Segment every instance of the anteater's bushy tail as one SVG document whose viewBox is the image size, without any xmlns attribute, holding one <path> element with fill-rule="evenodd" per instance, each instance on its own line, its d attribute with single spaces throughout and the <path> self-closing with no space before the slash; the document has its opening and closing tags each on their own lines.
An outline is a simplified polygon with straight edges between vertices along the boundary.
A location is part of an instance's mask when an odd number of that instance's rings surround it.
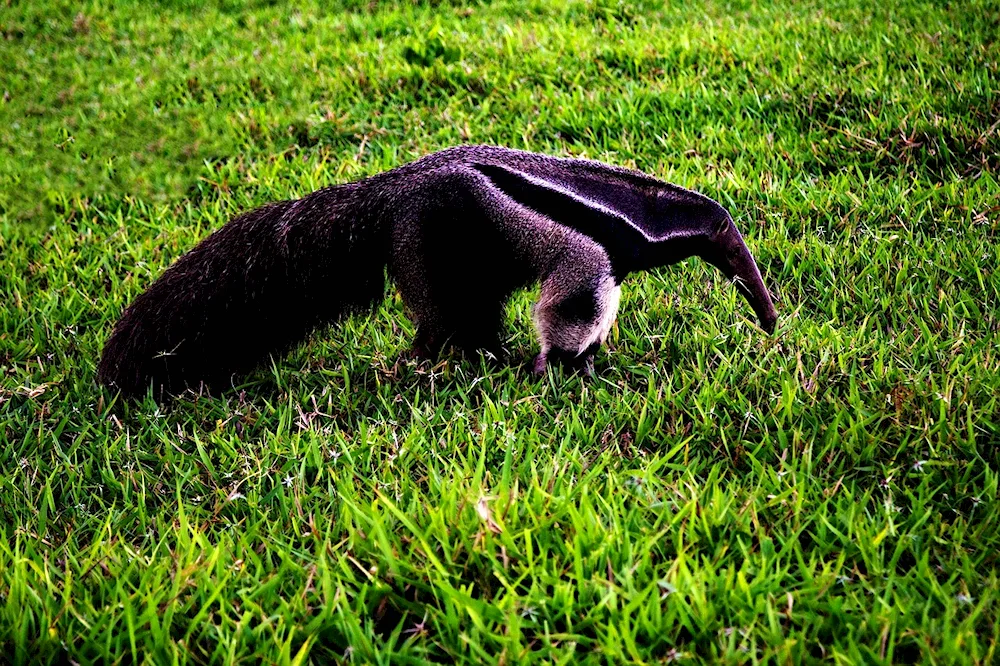
<svg viewBox="0 0 1000 666">
<path fill-rule="evenodd" d="M 227 386 L 233 375 L 249 371 L 273 353 L 281 352 L 305 338 L 313 328 L 380 301 L 385 292 L 384 268 L 388 260 L 388 247 L 375 224 L 362 222 L 353 212 L 349 192 L 330 187 L 298 200 L 269 204 L 234 219 L 185 254 L 127 308 L 108 341 L 98 366 L 98 381 L 131 397 L 143 396 L 151 388 L 157 398 L 202 386 Z"/>
</svg>

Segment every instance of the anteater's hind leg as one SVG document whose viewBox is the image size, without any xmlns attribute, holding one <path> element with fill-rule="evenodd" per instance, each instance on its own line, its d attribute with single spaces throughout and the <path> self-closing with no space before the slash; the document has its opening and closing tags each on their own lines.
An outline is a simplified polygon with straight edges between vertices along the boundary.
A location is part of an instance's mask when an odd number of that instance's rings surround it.
<svg viewBox="0 0 1000 666">
<path fill-rule="evenodd" d="M 593 371 L 593 359 L 596 352 L 604 342 L 616 317 L 621 290 L 611 273 L 610 263 L 603 249 L 582 245 L 575 248 L 542 283 L 541 296 L 534 309 L 534 319 L 541 342 L 541 350 L 534 362 L 534 372 L 543 373 L 549 362 L 556 362 L 591 375 Z"/>
<path fill-rule="evenodd" d="M 418 358 L 436 358 L 446 346 L 455 347 L 471 355 L 480 351 L 499 359 L 502 355 L 500 335 L 504 303 L 508 294 L 496 293 L 495 285 L 478 278 L 474 272 L 451 266 L 429 266 L 420 252 L 406 252 L 408 261 L 400 261 L 395 271 L 404 278 L 397 280 L 400 292 L 417 329 L 411 353 Z"/>
</svg>

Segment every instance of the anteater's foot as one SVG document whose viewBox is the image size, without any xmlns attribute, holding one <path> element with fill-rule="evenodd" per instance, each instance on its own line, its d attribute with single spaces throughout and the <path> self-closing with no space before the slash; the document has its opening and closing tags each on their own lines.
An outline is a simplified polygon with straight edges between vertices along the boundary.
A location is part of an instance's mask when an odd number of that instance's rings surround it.
<svg viewBox="0 0 1000 666">
<path fill-rule="evenodd" d="M 533 362 L 533 373 L 536 375 L 541 375 L 545 373 L 547 368 L 547 356 L 544 352 L 538 354 L 535 358 Z"/>
<path fill-rule="evenodd" d="M 453 334 L 434 326 L 422 325 L 417 326 L 417 331 L 409 353 L 411 358 L 419 361 L 428 360 L 433 361 L 439 358 L 444 348 L 448 343 Z"/>
<path fill-rule="evenodd" d="M 588 350 L 579 355 L 554 349 L 546 353 L 541 353 L 536 356 L 533 363 L 533 372 L 537 375 L 545 374 L 548 365 L 553 364 L 558 365 L 569 371 L 581 374 L 585 377 L 590 378 L 594 377 L 594 351 Z"/>
<path fill-rule="evenodd" d="M 502 365 L 506 356 L 498 336 L 494 334 L 466 333 L 449 333 L 437 331 L 429 331 L 421 327 L 417 333 L 409 353 L 410 357 L 419 360 L 436 360 L 441 357 L 447 348 L 452 348 L 468 359 L 484 358 L 488 363 L 498 366 Z"/>
</svg>

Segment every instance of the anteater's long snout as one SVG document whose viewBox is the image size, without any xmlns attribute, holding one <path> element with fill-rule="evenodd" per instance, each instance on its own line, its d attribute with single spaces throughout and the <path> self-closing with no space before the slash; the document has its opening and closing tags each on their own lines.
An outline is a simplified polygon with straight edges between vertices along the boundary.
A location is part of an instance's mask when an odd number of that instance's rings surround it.
<svg viewBox="0 0 1000 666">
<path fill-rule="evenodd" d="M 765 286 L 756 262 L 735 224 L 730 220 L 717 232 L 705 258 L 735 282 L 737 288 L 754 310 L 763 329 L 769 333 L 774 331 L 777 319 L 777 313 L 770 294 Z"/>
</svg>

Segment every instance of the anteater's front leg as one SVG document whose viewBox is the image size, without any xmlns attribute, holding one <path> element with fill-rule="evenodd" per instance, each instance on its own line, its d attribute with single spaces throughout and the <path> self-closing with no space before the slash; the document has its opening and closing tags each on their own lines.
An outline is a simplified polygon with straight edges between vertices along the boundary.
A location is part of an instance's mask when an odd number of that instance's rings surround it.
<svg viewBox="0 0 1000 666">
<path fill-rule="evenodd" d="M 604 342 L 616 318 L 621 288 L 616 284 L 606 252 L 599 246 L 588 241 L 574 242 L 550 273 L 543 279 L 540 298 L 534 309 L 534 319 L 541 343 L 541 350 L 534 362 L 534 371 L 541 374 L 551 361 L 582 372 L 589 376 L 593 374 L 593 359 L 596 352 Z"/>
</svg>

